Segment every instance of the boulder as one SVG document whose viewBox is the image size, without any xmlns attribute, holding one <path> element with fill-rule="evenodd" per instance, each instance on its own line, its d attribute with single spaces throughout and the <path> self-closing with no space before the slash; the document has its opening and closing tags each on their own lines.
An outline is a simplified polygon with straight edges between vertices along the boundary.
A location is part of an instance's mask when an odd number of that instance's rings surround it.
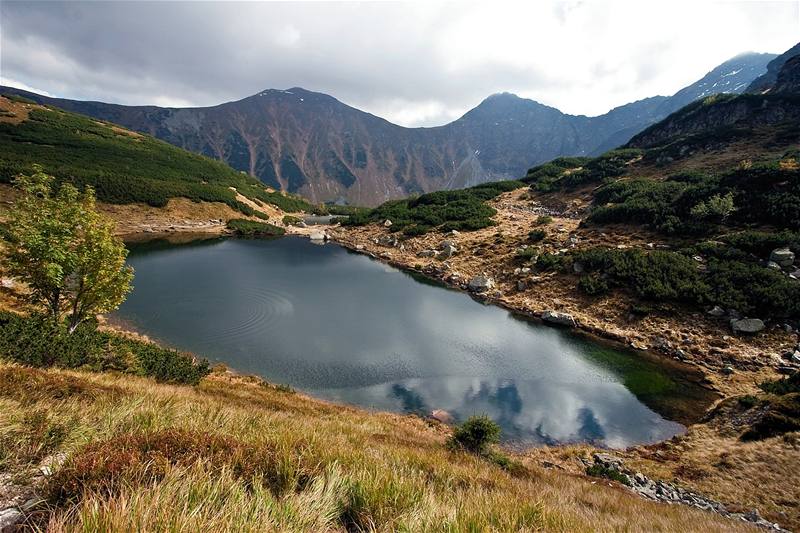
<svg viewBox="0 0 800 533">
<path fill-rule="evenodd" d="M 773 261 L 768 261 L 766 265 L 766 267 L 774 270 L 780 270 L 783 268 L 779 264 Z"/>
<path fill-rule="evenodd" d="M 388 219 L 386 219 L 383 224 L 385 228 L 386 227 L 388 228 L 391 227 L 393 225 L 392 221 Z"/>
<path fill-rule="evenodd" d="M 323 241 L 327 240 L 327 236 L 324 232 L 320 231 L 314 231 L 310 233 L 309 238 L 313 241 Z"/>
<path fill-rule="evenodd" d="M 443 260 L 448 259 L 454 255 L 457 251 L 457 247 L 448 242 L 444 246 L 440 248 L 440 250 L 436 256 L 438 259 Z"/>
<path fill-rule="evenodd" d="M 445 410 L 441 409 L 436 409 L 432 411 L 430 416 L 434 419 L 445 424 L 450 424 L 454 422 L 454 418 L 450 413 Z"/>
<path fill-rule="evenodd" d="M 712 309 L 708 311 L 708 314 L 715 317 L 721 317 L 725 316 L 726 312 L 723 308 L 717 305 L 715 305 Z"/>
<path fill-rule="evenodd" d="M 746 318 L 742 319 L 732 319 L 730 322 L 730 326 L 735 333 L 754 334 L 762 331 L 765 327 L 764 322 L 759 319 Z"/>
<path fill-rule="evenodd" d="M 469 281 L 468 286 L 469 291 L 477 293 L 485 292 L 494 287 L 494 281 L 490 278 L 484 275 L 480 275 L 474 277 Z"/>
<path fill-rule="evenodd" d="M 435 256 L 437 251 L 433 250 L 422 250 L 415 254 L 419 257 L 424 258 L 430 258 Z"/>
<path fill-rule="evenodd" d="M 567 313 L 560 312 L 552 310 L 549 310 L 544 312 L 542 316 L 542 320 L 549 323 L 557 325 L 572 327 L 576 327 L 576 322 L 573 316 Z"/>
<path fill-rule="evenodd" d="M 378 238 L 378 244 L 385 247 L 394 247 L 398 245 L 398 240 L 396 236 L 392 235 L 384 235 Z"/>
<path fill-rule="evenodd" d="M 786 248 L 779 248 L 781 249 L 776 249 L 771 252 L 769 257 L 769 261 L 777 264 L 782 267 L 788 267 L 792 265 L 795 258 L 795 254 L 790 249 Z"/>
<path fill-rule="evenodd" d="M 444 240 L 439 244 L 438 248 L 439 250 L 443 250 L 447 248 L 456 248 L 454 242 L 449 240 Z"/>
</svg>

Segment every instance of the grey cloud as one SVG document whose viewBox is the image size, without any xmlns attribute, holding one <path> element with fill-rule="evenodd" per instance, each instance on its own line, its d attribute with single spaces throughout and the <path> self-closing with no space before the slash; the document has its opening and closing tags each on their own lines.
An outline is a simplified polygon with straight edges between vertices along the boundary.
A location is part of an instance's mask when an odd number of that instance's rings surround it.
<svg viewBox="0 0 800 533">
<path fill-rule="evenodd" d="M 356 107 L 379 114 L 393 102 L 406 102 L 411 107 L 437 102 L 444 111 L 425 118 L 433 123 L 468 109 L 493 92 L 510 91 L 530 95 L 559 93 L 560 75 L 518 63 L 501 61 L 474 62 L 456 69 L 448 68 L 448 57 L 442 57 L 440 36 L 461 10 L 469 10 L 473 4 L 433 3 L 432 7 L 417 4 L 387 3 L 122 2 L 21 2 L 4 0 L 0 5 L 0 27 L 2 31 L 1 76 L 65 97 L 135 104 L 174 102 L 205 106 L 238 99 L 264 89 L 298 86 L 329 93 Z M 553 5 L 554 23 L 564 25 L 572 14 L 586 7 L 581 2 Z M 587 75 L 614 76 L 614 69 L 587 54 L 587 64 L 574 67 L 586 69 Z M 653 78 L 651 59 L 659 50 L 647 50 L 635 58 L 642 80 Z M 467 36 L 472 42 L 492 47 L 502 28 L 487 28 Z M 587 79 L 571 86 L 591 91 L 592 80 Z M 515 18 L 515 4 L 500 6 Z M 508 49 L 509 57 L 532 52 Z M 603 20 L 612 18 L 615 13 L 603 13 Z M 529 31 L 537 31 L 533 20 Z"/>
</svg>

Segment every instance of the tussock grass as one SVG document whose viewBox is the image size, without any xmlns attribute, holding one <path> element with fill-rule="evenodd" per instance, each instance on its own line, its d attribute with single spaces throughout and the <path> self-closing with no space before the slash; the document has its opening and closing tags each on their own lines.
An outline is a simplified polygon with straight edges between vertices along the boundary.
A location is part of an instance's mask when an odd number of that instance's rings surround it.
<svg viewBox="0 0 800 533">
<path fill-rule="evenodd" d="M 703 512 L 647 502 L 618 488 L 592 483 L 587 479 L 523 465 L 512 473 L 481 456 L 446 447 L 447 429 L 417 418 L 336 406 L 248 379 L 217 372 L 203 379 L 197 387 L 170 385 L 131 375 L 24 368 L 0 361 L 0 375 L 27 376 L 41 393 L 18 399 L 11 394 L 0 397 L 0 466 L 4 471 L 34 469 L 47 454 L 66 452 L 67 460 L 42 487 L 50 503 L 32 526 L 51 531 L 445 531 L 657 531 L 734 530 L 742 526 Z M 31 413 L 39 413 L 39 425 L 29 423 Z M 68 394 L 53 393 L 66 385 Z M 19 446 L 23 442 L 40 446 Z"/>
</svg>

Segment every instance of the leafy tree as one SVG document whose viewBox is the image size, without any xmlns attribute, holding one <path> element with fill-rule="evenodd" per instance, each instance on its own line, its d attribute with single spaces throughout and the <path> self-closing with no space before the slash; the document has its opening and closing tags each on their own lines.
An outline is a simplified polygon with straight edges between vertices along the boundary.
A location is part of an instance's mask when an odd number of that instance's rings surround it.
<svg viewBox="0 0 800 533">
<path fill-rule="evenodd" d="M 71 184 L 62 184 L 55 193 L 52 186 L 55 179 L 36 168 L 32 176 L 21 175 L 14 182 L 21 194 L 11 211 L 6 238 L 8 244 L 6 253 L 9 272 L 27 285 L 29 291 L 22 296 L 31 304 L 45 307 L 55 324 L 60 324 L 66 317 L 68 330 L 71 334 L 89 317 L 116 309 L 131 289 L 132 269 L 125 264 L 127 252 L 122 242 L 113 236 L 113 224 L 96 211 L 94 190 L 87 186 L 82 193 Z"/>
</svg>

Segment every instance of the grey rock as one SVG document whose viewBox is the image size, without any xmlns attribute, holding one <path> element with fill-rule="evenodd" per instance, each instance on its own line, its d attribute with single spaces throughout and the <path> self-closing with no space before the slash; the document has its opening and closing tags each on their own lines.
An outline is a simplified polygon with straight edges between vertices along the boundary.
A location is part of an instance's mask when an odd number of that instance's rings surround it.
<svg viewBox="0 0 800 533">
<path fill-rule="evenodd" d="M 764 322 L 759 319 L 746 318 L 742 319 L 732 319 L 730 322 L 730 326 L 735 333 L 754 334 L 762 331 L 765 327 Z"/>
<path fill-rule="evenodd" d="M 708 314 L 715 317 L 720 317 L 725 316 L 726 312 L 722 307 L 718 306 L 714 306 L 711 310 L 708 311 Z"/>
<path fill-rule="evenodd" d="M 567 313 L 560 312 L 552 310 L 546 310 L 542 316 L 542 320 L 549 323 L 563 326 L 574 327 L 577 325 L 575 320 L 573 316 Z"/>
<path fill-rule="evenodd" d="M 419 257 L 426 258 L 430 258 L 436 256 L 437 251 L 433 250 L 422 250 L 416 254 Z"/>
<path fill-rule="evenodd" d="M 391 227 L 393 224 L 391 220 L 387 219 L 383 222 L 384 227 Z"/>
<path fill-rule="evenodd" d="M 474 277 L 469 281 L 468 286 L 469 291 L 477 293 L 485 292 L 489 290 L 494 287 L 494 281 L 490 278 L 484 275 Z"/>
<path fill-rule="evenodd" d="M 523 291 L 527 289 L 528 287 L 528 282 L 525 280 L 518 280 L 516 285 L 517 291 Z"/>
<path fill-rule="evenodd" d="M 450 259 L 458 250 L 453 244 L 448 242 L 448 243 L 441 247 L 439 253 L 435 255 L 439 259 Z"/>
<path fill-rule="evenodd" d="M 583 273 L 584 271 L 584 267 L 582 263 L 578 262 L 574 262 L 573 265 L 573 272 L 577 274 Z"/>
<path fill-rule="evenodd" d="M 610 454 L 602 453 L 596 453 L 593 455 L 594 463 L 603 467 L 619 471 L 623 468 L 623 460 L 616 456 Z"/>
<path fill-rule="evenodd" d="M 773 261 L 768 261 L 766 265 L 766 267 L 774 270 L 778 270 L 780 271 L 782 267 L 777 263 Z"/>
<path fill-rule="evenodd" d="M 722 374 L 726 375 L 730 375 L 734 373 L 734 369 L 732 366 L 728 365 L 721 369 Z"/>
<path fill-rule="evenodd" d="M 774 262 L 783 267 L 788 267 L 792 265 L 795 258 L 795 254 L 790 249 L 786 248 L 779 248 L 781 249 L 776 249 L 771 252 L 769 257 L 769 261 Z"/>
<path fill-rule="evenodd" d="M 315 231 L 310 233 L 309 238 L 313 241 L 323 241 L 327 240 L 327 236 L 324 232 L 320 231 Z"/>
<path fill-rule="evenodd" d="M 385 235 L 378 238 L 378 244 L 385 247 L 394 247 L 398 245 L 398 240 L 396 236 L 392 235 Z"/>
<path fill-rule="evenodd" d="M 24 520 L 24 514 L 15 508 L 8 508 L 0 511 L 0 533 L 10 533 L 16 530 L 16 526 Z"/>
</svg>

